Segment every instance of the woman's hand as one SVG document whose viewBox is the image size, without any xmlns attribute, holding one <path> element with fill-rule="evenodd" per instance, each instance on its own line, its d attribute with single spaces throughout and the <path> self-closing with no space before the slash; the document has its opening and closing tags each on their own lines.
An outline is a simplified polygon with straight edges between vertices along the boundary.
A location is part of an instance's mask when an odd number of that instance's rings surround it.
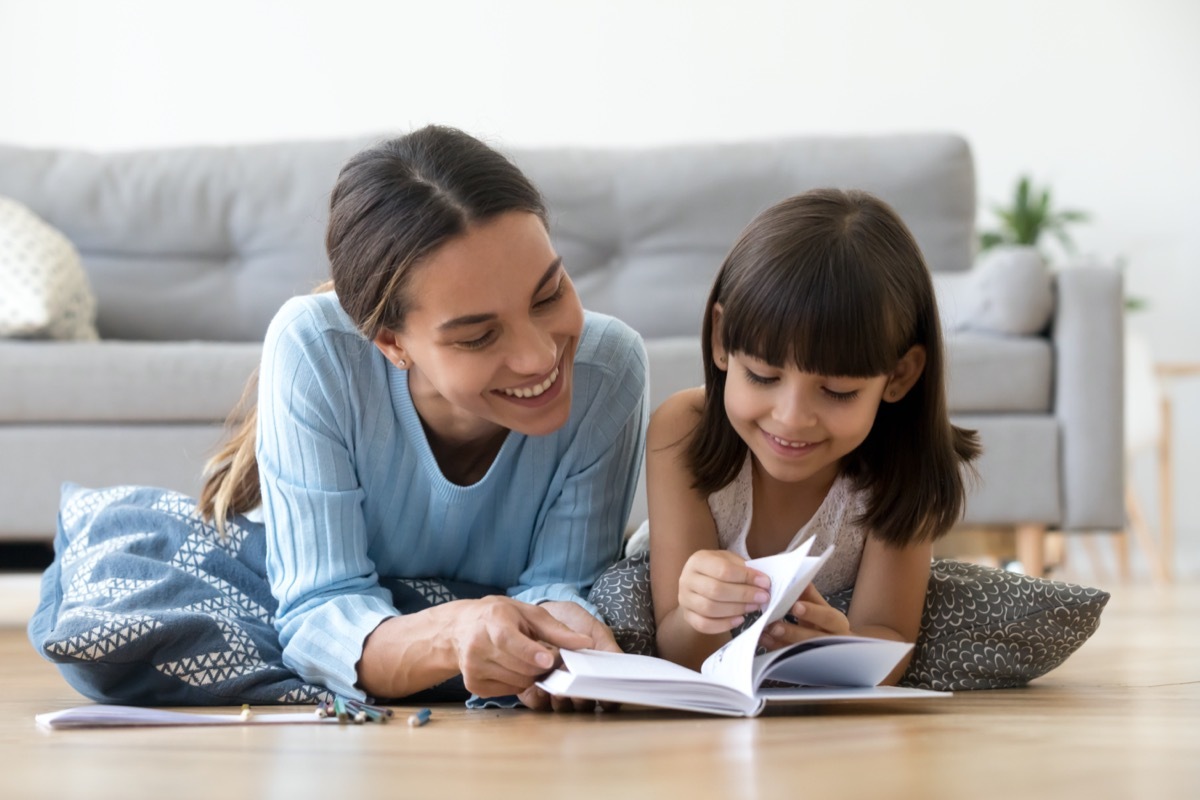
<svg viewBox="0 0 1200 800">
<path fill-rule="evenodd" d="M 555 617 L 549 609 L 500 596 L 494 596 L 471 601 L 455 616 L 449 632 L 465 687 L 483 698 L 523 693 L 532 687 L 533 683 L 558 663 L 557 648 L 582 649 L 594 647 L 597 643 L 589 634 L 575 630 Z"/>
<path fill-rule="evenodd" d="M 769 625 L 760 638 L 760 645 L 770 651 L 798 642 L 827 635 L 849 635 L 851 631 L 848 619 L 844 614 L 829 605 L 813 585 L 809 584 L 788 613 L 796 622 L 779 620 Z"/>
<path fill-rule="evenodd" d="M 568 601 L 549 601 L 539 606 L 571 629 L 590 637 L 593 642 L 590 649 L 621 652 L 608 626 L 598 620 L 585 609 L 576 603 Z M 555 696 L 549 694 L 534 685 L 518 694 L 518 698 L 529 708 L 540 711 L 591 711 L 595 709 L 596 701 Z M 602 707 L 614 711 L 619 704 L 601 703 Z"/>
<path fill-rule="evenodd" d="M 746 566 L 745 561 L 727 550 L 699 550 L 692 554 L 685 564 L 679 580 L 678 603 L 686 622 L 696 631 L 706 634 L 725 633 L 743 623 L 746 613 L 761 610 L 769 600 L 770 581 L 767 576 Z"/>
</svg>

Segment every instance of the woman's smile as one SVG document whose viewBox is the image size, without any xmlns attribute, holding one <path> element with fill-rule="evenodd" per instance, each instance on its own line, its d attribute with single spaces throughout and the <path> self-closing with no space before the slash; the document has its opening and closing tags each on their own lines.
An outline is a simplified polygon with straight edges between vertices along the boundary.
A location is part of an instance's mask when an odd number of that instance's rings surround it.
<svg viewBox="0 0 1200 800">
<path fill-rule="evenodd" d="M 560 361 L 548 374 L 541 378 L 518 387 L 493 390 L 493 393 L 524 406 L 531 407 L 540 407 L 550 402 L 561 394 L 562 387 L 565 382 L 559 379 L 563 372 Z"/>
</svg>

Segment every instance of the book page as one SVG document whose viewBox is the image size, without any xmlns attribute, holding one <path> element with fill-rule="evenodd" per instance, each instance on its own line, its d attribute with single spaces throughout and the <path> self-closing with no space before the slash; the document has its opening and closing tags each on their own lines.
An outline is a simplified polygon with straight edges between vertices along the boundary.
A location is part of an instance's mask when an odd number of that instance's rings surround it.
<svg viewBox="0 0 1200 800">
<path fill-rule="evenodd" d="M 806 686 L 872 687 L 880 683 L 912 648 L 910 643 L 855 636 L 824 636 L 791 645 L 754 657 L 754 684 L 757 688 L 765 679 Z"/>
<path fill-rule="evenodd" d="M 702 683 L 708 682 L 700 673 L 667 660 L 650 656 L 585 649 L 577 651 L 563 650 L 559 652 L 567 670 L 575 675 L 619 679 L 658 680 L 690 681 Z"/>
<path fill-rule="evenodd" d="M 770 598 L 761 616 L 749 627 L 706 659 L 700 673 L 731 686 L 748 695 L 754 695 L 757 683 L 755 678 L 754 661 L 760 636 L 765 627 L 785 615 L 833 552 L 832 546 L 818 557 L 807 556 L 814 539 L 809 539 L 794 550 L 789 552 L 748 561 L 747 565 L 768 575 L 771 581 Z"/>
</svg>

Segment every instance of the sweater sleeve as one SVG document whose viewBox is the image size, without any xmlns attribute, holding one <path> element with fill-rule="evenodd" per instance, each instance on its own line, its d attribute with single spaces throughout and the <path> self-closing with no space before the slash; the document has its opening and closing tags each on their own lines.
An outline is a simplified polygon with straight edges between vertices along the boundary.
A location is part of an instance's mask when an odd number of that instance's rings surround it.
<svg viewBox="0 0 1200 800">
<path fill-rule="evenodd" d="M 559 492 L 551 498 L 533 538 L 528 565 L 509 594 L 527 602 L 566 600 L 576 602 L 599 618 L 599 611 L 585 599 L 594 581 L 619 557 L 624 529 L 636 489 L 647 420 L 646 372 L 648 363 L 641 338 L 621 322 L 611 318 L 589 315 L 603 328 L 583 368 L 577 366 L 575 402 L 585 403 L 565 460 L 569 471 Z"/>
<path fill-rule="evenodd" d="M 324 330 L 314 322 L 320 312 L 295 300 L 285 305 L 266 334 L 259 386 L 257 449 L 268 550 L 268 577 L 279 604 L 275 624 L 280 634 L 284 663 L 302 678 L 349 697 L 365 698 L 355 683 L 366 637 L 385 619 L 398 614 L 387 591 L 380 586 L 375 566 L 367 555 L 366 527 L 361 501 L 363 493 L 355 472 L 346 426 L 353 423 L 348 391 L 353 367 L 336 345 L 345 332 Z"/>
</svg>

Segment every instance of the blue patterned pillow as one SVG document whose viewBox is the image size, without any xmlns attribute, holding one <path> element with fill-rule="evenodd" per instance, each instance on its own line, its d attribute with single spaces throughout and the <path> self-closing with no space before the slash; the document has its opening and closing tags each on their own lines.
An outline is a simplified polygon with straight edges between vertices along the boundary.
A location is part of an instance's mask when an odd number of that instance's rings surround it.
<svg viewBox="0 0 1200 800">
<path fill-rule="evenodd" d="M 55 546 L 56 558 L 42 578 L 40 603 L 27 628 L 31 641 L 77 691 L 98 702 L 149 705 L 213 705 L 315 703 L 331 697 L 325 688 L 304 682 L 284 665 L 273 618 L 277 605 L 266 580 L 264 526 L 240 516 L 228 521 L 224 537 L 200 518 L 193 498 L 158 488 L 126 486 L 91 491 L 68 483 L 63 489 Z M 384 580 L 401 612 L 418 611 L 443 602 L 497 593 L 497 589 L 443 580 Z M 427 700 L 466 699 L 460 678 L 419 696 Z"/>
</svg>

